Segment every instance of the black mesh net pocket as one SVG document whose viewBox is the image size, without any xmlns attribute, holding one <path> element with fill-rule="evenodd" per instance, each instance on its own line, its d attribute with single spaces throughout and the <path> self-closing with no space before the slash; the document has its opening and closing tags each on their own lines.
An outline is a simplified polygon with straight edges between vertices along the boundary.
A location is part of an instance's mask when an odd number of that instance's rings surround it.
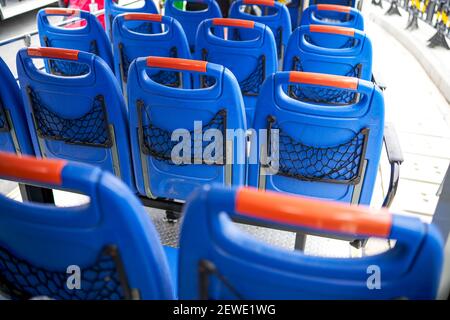
<svg viewBox="0 0 450 320">
<path fill-rule="evenodd" d="M 160 84 L 173 87 L 180 87 L 181 81 L 181 77 L 179 72 L 161 70 L 156 73 L 150 76 L 152 80 Z M 131 64 L 134 59 L 130 58 L 126 53 L 125 49 L 122 43 L 120 43 L 119 48 L 121 57 L 122 79 L 126 84 L 128 80 L 128 74 L 129 68 Z M 174 58 L 178 56 L 176 47 L 172 47 L 169 52 L 169 57 Z"/>
<path fill-rule="evenodd" d="M 7 121 L 4 109 L 1 98 L 0 101 L 0 132 L 6 132 L 10 130 L 9 125 Z"/>
<path fill-rule="evenodd" d="M 55 75 L 62 76 L 79 76 L 84 75 L 89 73 L 89 66 L 83 63 L 75 62 L 71 61 L 59 60 L 48 59 L 48 65 L 50 69 L 50 73 Z M 90 44 L 89 52 L 93 54 L 98 55 L 98 50 L 96 40 L 92 40 Z M 47 47 L 52 47 L 49 38 L 44 38 Z"/>
<path fill-rule="evenodd" d="M 67 119 L 60 116 L 56 113 L 50 110 L 42 101 L 38 94 L 29 87 L 28 92 L 30 103 L 31 104 L 37 132 L 40 137 L 50 139 L 59 140 L 71 144 L 88 145 L 98 147 L 112 147 L 112 142 L 109 131 L 106 110 L 104 101 L 104 97 L 100 95 L 96 97 L 93 102 L 92 107 L 87 113 L 80 117 L 75 119 Z"/>
<path fill-rule="evenodd" d="M 297 100 L 322 104 L 339 105 L 346 105 L 356 103 L 359 97 L 359 93 L 344 89 L 323 87 L 319 86 L 301 85 L 288 85 L 288 95 Z M 350 69 L 344 76 L 360 78 L 360 65 L 358 64 Z M 297 71 L 304 71 L 303 67 L 299 58 L 294 56 L 292 70 Z"/>
<path fill-rule="evenodd" d="M 368 129 L 363 129 L 348 141 L 334 146 L 321 147 L 311 146 L 293 138 L 289 135 L 278 125 L 273 117 L 268 118 L 269 129 L 278 129 L 279 134 L 278 147 L 276 143 L 272 145 L 270 140 L 268 144 L 273 153 L 278 151 L 279 158 L 278 163 L 278 175 L 287 176 L 306 181 L 316 181 L 350 184 L 357 184 L 360 180 L 365 153 L 365 149 L 368 133 Z"/>
<path fill-rule="evenodd" d="M 217 112 L 206 124 L 201 127 L 201 133 L 198 141 L 194 130 L 189 131 L 191 141 L 190 142 L 191 147 L 189 163 L 197 163 L 222 165 L 226 164 L 225 142 L 226 116 L 226 110 L 222 109 Z M 143 153 L 152 157 L 158 160 L 166 162 L 170 164 L 183 165 L 187 162 L 186 155 L 182 158 L 178 159 L 180 163 L 175 163 L 172 158 L 172 150 L 180 141 L 171 141 L 172 132 L 156 126 L 152 123 L 151 118 L 143 101 L 139 100 L 137 104 L 141 120 L 140 127 L 142 142 L 141 148 Z M 208 129 L 215 129 L 221 132 L 222 136 L 222 145 L 215 149 L 216 153 L 211 154 L 211 159 L 203 159 L 203 153 L 206 147 L 212 143 L 211 141 L 203 141 L 202 136 Z M 194 146 L 201 144 L 202 160 L 195 154 Z M 214 141 L 214 143 L 219 143 L 219 141 Z M 208 163 L 204 161 L 208 160 Z"/>
<path fill-rule="evenodd" d="M 107 246 L 99 256 L 93 265 L 80 269 L 81 280 L 79 289 L 69 289 L 68 285 L 68 279 L 70 275 L 66 270 L 49 270 L 33 264 L 25 260 L 15 256 L 10 252 L 4 248 L 0 247 L 0 293 L 12 300 L 30 299 L 30 298 L 42 296 L 58 300 L 114 300 L 129 299 L 131 295 L 123 268 L 117 249 L 113 246 Z"/>
</svg>

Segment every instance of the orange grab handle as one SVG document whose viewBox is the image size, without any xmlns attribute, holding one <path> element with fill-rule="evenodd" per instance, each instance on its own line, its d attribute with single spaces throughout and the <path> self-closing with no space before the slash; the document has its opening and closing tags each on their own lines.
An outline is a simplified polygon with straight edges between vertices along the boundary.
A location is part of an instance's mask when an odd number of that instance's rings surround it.
<svg viewBox="0 0 450 320">
<path fill-rule="evenodd" d="M 333 11 L 338 12 L 349 13 L 350 11 L 350 7 L 346 6 L 329 4 L 319 4 L 318 3 L 317 8 L 319 11 Z"/>
<path fill-rule="evenodd" d="M 150 67 L 165 68 L 181 70 L 201 72 L 206 72 L 207 63 L 206 61 L 202 61 L 186 59 L 177 58 L 157 57 L 147 57 L 147 66 Z"/>
<path fill-rule="evenodd" d="M 2 177 L 46 184 L 61 186 L 62 182 L 62 178 L 61 173 L 67 162 L 63 160 L 38 159 L 30 156 L 18 156 L 14 154 L 0 152 L 0 176 Z"/>
<path fill-rule="evenodd" d="M 61 8 L 48 8 L 50 9 L 45 9 L 45 13 L 49 15 L 61 15 L 68 16 L 77 14 L 81 13 L 79 9 Z"/>
<path fill-rule="evenodd" d="M 254 21 L 238 19 L 228 18 L 214 18 L 213 21 L 213 25 L 218 26 L 237 27 L 247 28 L 252 29 L 254 28 L 255 22 Z"/>
<path fill-rule="evenodd" d="M 273 0 L 243 0 L 243 4 L 248 5 L 260 5 L 269 6 L 273 6 L 275 5 L 275 1 Z"/>
<path fill-rule="evenodd" d="M 311 25 L 309 26 L 310 32 L 319 33 L 323 33 L 336 34 L 354 37 L 355 31 L 353 28 L 347 28 L 338 26 L 320 25 Z"/>
<path fill-rule="evenodd" d="M 358 78 L 326 74 L 315 73 L 303 72 L 291 71 L 289 75 L 289 82 L 296 83 L 301 83 L 305 84 L 325 86 L 356 90 L 358 86 Z"/>
<path fill-rule="evenodd" d="M 392 215 L 385 210 L 372 210 L 368 207 L 354 206 L 328 201 L 323 201 L 277 193 L 273 192 L 263 192 L 256 189 L 248 188 L 242 188 L 237 191 L 235 207 L 236 212 L 249 217 L 262 219 L 295 226 L 301 226 L 319 230 L 348 234 L 353 234 L 382 237 L 385 238 L 389 236 L 392 224 Z"/>
<path fill-rule="evenodd" d="M 74 50 L 57 48 L 44 47 L 41 47 L 37 48 L 30 48 L 26 51 L 30 57 L 38 57 L 53 58 L 57 59 L 74 60 L 74 61 L 78 60 L 78 56 L 79 52 L 78 50 Z"/>
<path fill-rule="evenodd" d="M 124 19 L 128 21 L 129 20 L 147 21 L 160 22 L 162 21 L 162 15 L 158 14 L 137 13 L 136 13 L 129 13 L 124 15 Z"/>
</svg>

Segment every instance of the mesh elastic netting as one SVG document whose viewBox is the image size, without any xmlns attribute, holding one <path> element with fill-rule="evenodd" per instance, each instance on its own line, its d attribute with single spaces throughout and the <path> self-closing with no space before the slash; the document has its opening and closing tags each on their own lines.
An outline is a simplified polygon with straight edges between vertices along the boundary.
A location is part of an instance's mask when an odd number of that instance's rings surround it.
<svg viewBox="0 0 450 320">
<path fill-rule="evenodd" d="M 62 76 L 80 76 L 89 73 L 89 66 L 83 63 L 62 60 L 58 60 L 48 59 L 48 62 L 51 74 Z M 96 40 L 92 40 L 90 44 L 89 53 L 93 54 L 98 55 L 98 50 Z M 45 42 L 47 47 L 52 47 L 49 39 L 45 37 Z"/>
<path fill-rule="evenodd" d="M 3 107 L 2 101 L 0 98 L 0 132 L 7 131 L 9 131 L 9 126 L 5 116 L 4 108 Z"/>
<path fill-rule="evenodd" d="M 305 85 L 289 85 L 288 95 L 291 97 L 298 100 L 317 103 L 321 103 L 337 105 L 345 105 L 355 103 L 359 96 L 357 92 L 354 92 L 347 89 L 330 88 L 326 87 Z M 344 76 L 359 78 L 360 74 L 360 65 L 358 64 L 350 69 Z M 292 70 L 297 71 L 304 71 L 303 67 L 299 58 L 294 56 Z"/>
<path fill-rule="evenodd" d="M 166 163 L 175 164 L 172 160 L 171 155 L 172 150 L 180 141 L 171 141 L 172 132 L 168 130 L 158 127 L 152 124 L 150 116 L 142 101 L 138 101 L 137 104 L 141 114 L 142 123 L 140 125 L 143 138 L 143 144 L 142 149 L 143 153 L 151 156 L 158 160 L 168 162 Z M 197 141 L 194 130 L 190 131 L 191 143 L 191 163 L 195 163 L 201 159 L 195 159 L 194 146 L 201 142 L 202 156 L 204 150 L 212 141 L 203 141 L 202 137 L 205 132 L 210 129 L 214 129 L 218 130 L 222 133 L 222 137 L 225 137 L 226 119 L 226 109 L 221 109 L 208 122 L 208 123 L 202 126 L 202 133 L 199 138 L 202 140 Z M 219 165 L 226 164 L 225 149 L 225 139 L 223 139 L 223 145 L 215 150 L 220 152 L 217 154 L 212 154 L 213 159 L 209 159 Z M 205 158 L 200 160 L 204 163 Z"/>
<path fill-rule="evenodd" d="M 28 92 L 38 134 L 40 137 L 63 141 L 72 144 L 78 144 L 95 146 L 100 147 L 111 147 L 112 144 L 108 128 L 108 124 L 103 95 L 98 95 L 94 100 L 91 108 L 87 113 L 80 117 L 75 119 L 65 119 L 49 109 L 36 92 L 29 87 Z"/>
<path fill-rule="evenodd" d="M 164 70 L 160 70 L 160 71 L 150 76 L 151 79 L 156 82 L 168 86 L 175 87 L 179 87 L 181 82 L 180 77 L 180 73 L 178 72 L 168 71 Z M 122 43 L 119 46 L 121 57 L 122 77 L 124 82 L 127 83 L 128 77 L 128 71 L 131 64 L 133 60 L 138 57 L 131 58 L 126 54 L 125 49 Z M 172 47 L 169 52 L 169 57 L 174 58 L 178 56 L 176 47 Z"/>
<path fill-rule="evenodd" d="M 119 270 L 121 262 L 108 251 L 114 250 L 114 247 L 106 248 L 98 257 L 95 263 L 88 267 L 81 268 L 81 289 L 68 289 L 67 284 L 68 278 L 71 274 L 66 272 L 68 270 L 49 270 L 33 264 L 25 260 L 15 256 L 10 252 L 0 246 L 0 293 L 14 300 L 25 299 L 29 299 L 33 297 L 44 296 L 52 299 L 63 300 L 117 300 L 126 298 L 128 294 L 127 283 L 121 275 Z"/>
<path fill-rule="evenodd" d="M 257 60 L 257 64 L 254 70 L 243 80 L 238 82 L 242 93 L 242 94 L 248 96 L 254 96 L 258 95 L 260 90 L 261 86 L 265 79 L 265 56 L 261 55 Z M 215 77 L 206 76 L 202 76 L 202 87 L 209 87 L 215 84 Z M 208 55 L 207 57 L 207 52 L 204 48 L 202 51 L 202 56 L 204 61 L 207 61 Z"/>
<path fill-rule="evenodd" d="M 279 169 L 277 174 L 295 178 L 300 180 L 309 181 L 317 181 L 354 184 L 359 183 L 361 172 L 361 166 L 365 150 L 365 143 L 368 132 L 368 129 L 363 129 L 347 142 L 337 145 L 325 147 L 317 147 L 308 145 L 296 140 L 286 133 L 278 125 L 273 117 L 268 119 L 269 125 L 269 129 L 279 129 Z M 269 150 L 276 149 L 276 144 L 272 147 L 269 140 Z"/>
</svg>

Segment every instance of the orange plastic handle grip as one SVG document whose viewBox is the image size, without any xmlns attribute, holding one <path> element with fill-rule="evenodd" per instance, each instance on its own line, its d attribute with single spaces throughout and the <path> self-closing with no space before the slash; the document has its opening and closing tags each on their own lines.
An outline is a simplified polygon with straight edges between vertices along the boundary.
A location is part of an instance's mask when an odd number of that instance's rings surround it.
<svg viewBox="0 0 450 320">
<path fill-rule="evenodd" d="M 78 50 L 74 50 L 57 48 L 44 47 L 40 47 L 38 48 L 28 48 L 27 50 L 27 54 L 31 57 L 37 57 L 50 58 L 70 60 L 74 60 L 74 61 L 78 60 L 78 56 L 79 52 Z"/>
<path fill-rule="evenodd" d="M 162 20 L 162 15 L 158 14 L 137 13 L 136 13 L 129 13 L 124 15 L 124 19 L 128 21 L 129 20 L 146 21 L 161 22 Z"/>
<path fill-rule="evenodd" d="M 45 13 L 49 15 L 61 15 L 68 16 L 77 14 L 81 13 L 79 9 L 74 9 L 66 8 L 68 9 L 62 8 L 48 8 L 50 9 L 45 9 Z"/>
<path fill-rule="evenodd" d="M 334 87 L 339 88 L 356 90 L 358 86 L 358 78 L 326 74 L 315 73 L 303 72 L 291 71 L 289 75 L 289 82 L 296 83 L 300 83 L 314 85 Z"/>
<path fill-rule="evenodd" d="M 30 156 L 18 156 L 14 154 L 0 152 L 0 176 L 7 178 L 46 184 L 49 184 L 59 186 L 62 184 L 62 178 L 61 173 L 67 162 L 63 160 L 38 159 Z"/>
<path fill-rule="evenodd" d="M 311 25 L 309 26 L 310 32 L 319 33 L 323 33 L 336 34 L 354 37 L 355 31 L 353 28 L 347 28 L 338 26 L 320 25 Z"/>
<path fill-rule="evenodd" d="M 248 5 L 260 5 L 269 6 L 273 6 L 275 5 L 275 1 L 273 0 L 243 0 L 243 4 Z"/>
<path fill-rule="evenodd" d="M 200 72 L 206 72 L 207 62 L 205 61 L 194 60 L 177 58 L 157 57 L 152 56 L 147 58 L 147 66 L 149 67 L 164 68 L 182 70 Z"/>
<path fill-rule="evenodd" d="M 255 22 L 254 21 L 238 19 L 228 18 L 214 18 L 213 21 L 213 25 L 218 26 L 237 27 L 253 29 L 255 24 Z"/>
<path fill-rule="evenodd" d="M 237 191 L 235 206 L 236 212 L 242 215 L 254 218 L 259 218 L 273 222 L 319 230 L 344 234 L 352 234 L 382 237 L 384 238 L 388 237 L 391 231 L 392 221 L 392 215 L 386 210 L 372 210 L 368 207 L 354 206 L 328 201 L 317 200 L 272 192 L 263 192 L 256 189 L 248 188 L 242 188 Z"/>
<path fill-rule="evenodd" d="M 350 7 L 346 6 L 329 4 L 319 4 L 318 3 L 317 8 L 319 11 L 331 11 L 338 12 L 349 13 L 350 11 Z"/>
</svg>

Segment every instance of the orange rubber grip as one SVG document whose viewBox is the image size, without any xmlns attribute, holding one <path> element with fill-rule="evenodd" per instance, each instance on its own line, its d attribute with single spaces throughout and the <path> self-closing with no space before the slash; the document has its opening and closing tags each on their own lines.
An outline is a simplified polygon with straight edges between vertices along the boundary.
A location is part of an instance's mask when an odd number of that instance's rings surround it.
<svg viewBox="0 0 450 320">
<path fill-rule="evenodd" d="M 333 11 L 338 12 L 349 13 L 351 8 L 347 6 L 338 5 L 328 4 L 319 4 L 318 3 L 317 8 L 319 11 Z"/>
<path fill-rule="evenodd" d="M 0 176 L 7 178 L 46 184 L 49 184 L 59 186 L 62 184 L 62 178 L 61 173 L 67 162 L 63 160 L 38 159 L 30 156 L 18 156 L 14 154 L 0 152 Z"/>
<path fill-rule="evenodd" d="M 354 206 L 328 201 L 324 201 L 294 196 L 273 192 L 263 192 L 256 189 L 248 188 L 242 188 L 237 191 L 235 207 L 236 212 L 242 215 L 254 218 L 258 218 L 277 223 L 303 227 L 330 232 L 334 232 L 344 234 L 352 234 L 381 237 L 385 238 L 390 235 L 392 223 L 392 215 L 386 210 L 373 210 L 367 207 L 358 206 Z"/>
<path fill-rule="evenodd" d="M 243 4 L 248 5 L 260 5 L 269 6 L 273 6 L 275 5 L 275 1 L 273 0 L 243 0 Z"/>
<path fill-rule="evenodd" d="M 81 13 L 79 9 L 61 8 L 48 8 L 50 9 L 45 9 L 45 13 L 49 15 L 61 15 L 68 16 Z"/>
<path fill-rule="evenodd" d="M 162 15 L 158 14 L 137 13 L 136 13 L 129 13 L 124 15 L 124 19 L 128 21 L 129 20 L 146 21 L 161 22 L 162 20 Z"/>
<path fill-rule="evenodd" d="M 347 28 L 338 26 L 318 25 L 310 25 L 309 28 L 310 32 L 319 33 L 323 33 L 336 34 L 354 37 L 355 31 L 353 28 Z"/>
<path fill-rule="evenodd" d="M 228 18 L 214 18 L 213 21 L 213 25 L 218 26 L 237 27 L 253 29 L 255 24 L 255 22 L 254 21 L 238 19 Z"/>
<path fill-rule="evenodd" d="M 181 70 L 201 72 L 206 72 L 207 65 L 206 61 L 193 60 L 189 59 L 158 57 L 152 56 L 147 58 L 147 66 L 150 67 L 165 68 Z"/>
<path fill-rule="evenodd" d="M 358 87 L 358 78 L 326 74 L 314 73 L 305 72 L 291 71 L 289 75 L 289 82 L 296 83 L 300 83 L 314 85 L 334 87 L 339 88 L 356 90 Z"/>
<path fill-rule="evenodd" d="M 70 60 L 74 60 L 74 61 L 78 60 L 78 56 L 79 52 L 78 50 L 74 50 L 57 48 L 43 47 L 39 47 L 37 48 L 29 48 L 28 47 L 27 52 L 30 57 L 37 57 L 50 58 Z"/>
</svg>

